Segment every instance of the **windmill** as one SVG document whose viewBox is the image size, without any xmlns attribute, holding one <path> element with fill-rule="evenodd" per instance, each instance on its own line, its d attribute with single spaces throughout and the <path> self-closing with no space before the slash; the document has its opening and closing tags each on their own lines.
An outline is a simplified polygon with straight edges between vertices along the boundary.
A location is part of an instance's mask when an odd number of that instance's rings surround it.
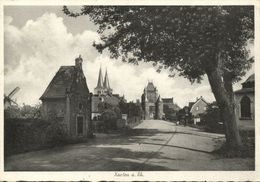
<svg viewBox="0 0 260 182">
<path fill-rule="evenodd" d="M 5 95 L 4 93 L 4 107 L 5 109 L 9 107 L 13 104 L 17 106 L 19 105 L 14 101 L 13 102 L 12 98 L 20 89 L 21 88 L 17 87 L 16 88 L 12 90 L 9 94 L 10 95 Z"/>
</svg>

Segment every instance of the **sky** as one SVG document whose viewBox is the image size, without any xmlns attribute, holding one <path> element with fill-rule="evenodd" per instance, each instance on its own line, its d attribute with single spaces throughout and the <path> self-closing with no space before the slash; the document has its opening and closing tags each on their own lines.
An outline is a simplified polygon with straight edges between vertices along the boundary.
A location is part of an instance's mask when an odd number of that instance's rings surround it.
<svg viewBox="0 0 260 182">
<path fill-rule="evenodd" d="M 39 99 L 58 70 L 60 66 L 67 65 L 75 65 L 75 60 L 80 54 L 83 59 L 83 69 L 87 82 L 90 91 L 93 92 L 97 84 L 98 72 L 101 65 L 104 74 L 105 70 L 107 69 L 113 93 L 117 93 L 124 96 L 129 101 L 133 101 L 140 99 L 144 88 L 150 80 L 153 82 L 162 98 L 169 98 L 173 97 L 175 103 L 182 107 L 196 100 L 196 98 L 201 96 L 208 102 L 214 101 L 214 97 L 211 90 L 206 76 L 200 84 L 195 83 L 191 84 L 187 79 L 177 76 L 170 78 L 167 70 L 157 73 L 155 68 L 149 63 L 141 63 L 138 65 L 127 64 L 119 60 L 109 59 L 109 52 L 98 53 L 92 45 L 94 41 L 99 41 L 99 36 L 96 32 L 97 28 L 86 16 L 75 18 L 68 17 L 62 13 L 62 6 L 4 6 L 4 91 L 7 95 L 17 86 L 21 87 L 19 91 L 13 98 L 19 104 L 28 104 L 33 105 L 41 103 Z M 248 76 L 254 72 L 252 68 L 242 80 L 242 81 L 234 85 L 235 90 L 240 88 L 242 83 Z M 79 7 L 69 7 L 76 11 Z"/>
</svg>

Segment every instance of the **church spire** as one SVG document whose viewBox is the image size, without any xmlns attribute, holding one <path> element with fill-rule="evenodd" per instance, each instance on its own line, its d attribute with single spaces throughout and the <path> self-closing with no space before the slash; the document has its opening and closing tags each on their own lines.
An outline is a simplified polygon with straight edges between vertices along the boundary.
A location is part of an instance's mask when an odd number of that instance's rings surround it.
<svg viewBox="0 0 260 182">
<path fill-rule="evenodd" d="M 103 83 L 104 88 L 109 89 L 110 89 L 109 78 L 108 77 L 107 68 L 106 71 L 104 81 L 104 85 Z"/>
<path fill-rule="evenodd" d="M 99 74 L 97 86 L 96 88 L 103 88 L 103 78 L 102 74 L 101 65 L 100 67 Z"/>
</svg>

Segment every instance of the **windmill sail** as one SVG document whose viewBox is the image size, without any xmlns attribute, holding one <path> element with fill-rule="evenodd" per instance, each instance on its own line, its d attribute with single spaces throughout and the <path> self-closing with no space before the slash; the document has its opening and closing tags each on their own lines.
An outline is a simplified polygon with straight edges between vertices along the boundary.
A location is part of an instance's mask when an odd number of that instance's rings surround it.
<svg viewBox="0 0 260 182">
<path fill-rule="evenodd" d="M 13 95 L 17 93 L 20 89 L 21 88 L 17 87 L 11 92 L 10 93 L 8 96 L 10 99 L 14 96 Z"/>
<path fill-rule="evenodd" d="M 21 88 L 17 87 L 13 90 L 7 95 L 4 94 L 4 104 L 5 108 L 7 108 L 11 106 L 12 104 L 12 103 L 18 106 L 18 104 L 14 101 L 11 99 L 20 89 Z"/>
</svg>

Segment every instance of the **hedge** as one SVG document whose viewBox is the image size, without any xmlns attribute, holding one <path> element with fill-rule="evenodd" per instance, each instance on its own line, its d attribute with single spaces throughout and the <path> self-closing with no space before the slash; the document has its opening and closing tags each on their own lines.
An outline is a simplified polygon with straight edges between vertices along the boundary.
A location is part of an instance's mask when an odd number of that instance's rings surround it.
<svg viewBox="0 0 260 182">
<path fill-rule="evenodd" d="M 22 119 L 4 119 L 4 152 L 5 156 L 34 150 L 41 149 L 58 145 L 65 143 L 67 137 L 63 127 L 58 121 L 47 121 L 39 119 Z"/>
</svg>

